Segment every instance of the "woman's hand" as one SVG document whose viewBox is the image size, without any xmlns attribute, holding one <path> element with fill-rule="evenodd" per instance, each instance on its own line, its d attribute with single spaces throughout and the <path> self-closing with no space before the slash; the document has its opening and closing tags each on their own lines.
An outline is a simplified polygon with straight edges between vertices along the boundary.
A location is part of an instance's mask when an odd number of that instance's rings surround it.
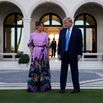
<svg viewBox="0 0 103 103">
<path fill-rule="evenodd" d="M 32 55 L 33 51 L 33 47 L 30 47 L 30 52 Z"/>
</svg>

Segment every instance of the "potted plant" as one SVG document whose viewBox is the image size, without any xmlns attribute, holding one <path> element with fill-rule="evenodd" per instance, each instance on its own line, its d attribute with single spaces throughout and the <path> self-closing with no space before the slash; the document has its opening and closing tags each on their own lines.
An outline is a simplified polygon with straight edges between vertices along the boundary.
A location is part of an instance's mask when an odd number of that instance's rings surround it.
<svg viewBox="0 0 103 103">
<path fill-rule="evenodd" d="M 27 54 L 23 54 L 21 55 L 20 56 L 20 57 L 18 61 L 19 64 L 28 64 L 30 59 L 29 55 Z"/>
</svg>

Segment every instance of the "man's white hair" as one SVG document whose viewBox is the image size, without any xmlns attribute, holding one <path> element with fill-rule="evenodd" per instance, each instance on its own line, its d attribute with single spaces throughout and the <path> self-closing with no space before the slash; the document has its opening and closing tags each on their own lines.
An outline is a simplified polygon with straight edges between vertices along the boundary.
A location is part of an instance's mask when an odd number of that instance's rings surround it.
<svg viewBox="0 0 103 103">
<path fill-rule="evenodd" d="M 73 19 L 70 17 L 66 17 L 62 20 L 66 21 L 69 20 L 67 21 L 71 20 L 73 23 Z"/>
</svg>

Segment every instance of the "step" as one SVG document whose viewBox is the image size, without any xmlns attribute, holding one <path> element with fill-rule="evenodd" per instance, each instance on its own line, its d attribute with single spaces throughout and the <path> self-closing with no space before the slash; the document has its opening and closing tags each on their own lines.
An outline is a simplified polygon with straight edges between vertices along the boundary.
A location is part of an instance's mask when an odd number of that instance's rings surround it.
<svg viewBox="0 0 103 103">
<path fill-rule="evenodd" d="M 0 70 L 9 70 L 7 69 L 13 70 L 17 69 L 18 70 L 24 70 L 22 69 L 27 70 L 29 70 L 30 66 L 30 64 L 26 65 L 28 64 L 24 65 L 17 64 L 19 63 L 16 61 L 0 61 Z M 79 69 L 103 69 L 103 61 L 79 61 L 78 63 Z M 50 69 L 53 70 L 60 70 L 61 65 L 61 61 L 57 60 L 50 60 Z"/>
</svg>

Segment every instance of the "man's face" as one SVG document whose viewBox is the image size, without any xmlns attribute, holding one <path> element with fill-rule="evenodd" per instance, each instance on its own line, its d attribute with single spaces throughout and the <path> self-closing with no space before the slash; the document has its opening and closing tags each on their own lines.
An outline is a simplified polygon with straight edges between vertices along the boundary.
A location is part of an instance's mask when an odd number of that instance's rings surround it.
<svg viewBox="0 0 103 103">
<path fill-rule="evenodd" d="M 64 27 L 66 28 L 70 28 L 72 25 L 72 20 L 68 19 L 69 20 L 64 20 Z"/>
</svg>

